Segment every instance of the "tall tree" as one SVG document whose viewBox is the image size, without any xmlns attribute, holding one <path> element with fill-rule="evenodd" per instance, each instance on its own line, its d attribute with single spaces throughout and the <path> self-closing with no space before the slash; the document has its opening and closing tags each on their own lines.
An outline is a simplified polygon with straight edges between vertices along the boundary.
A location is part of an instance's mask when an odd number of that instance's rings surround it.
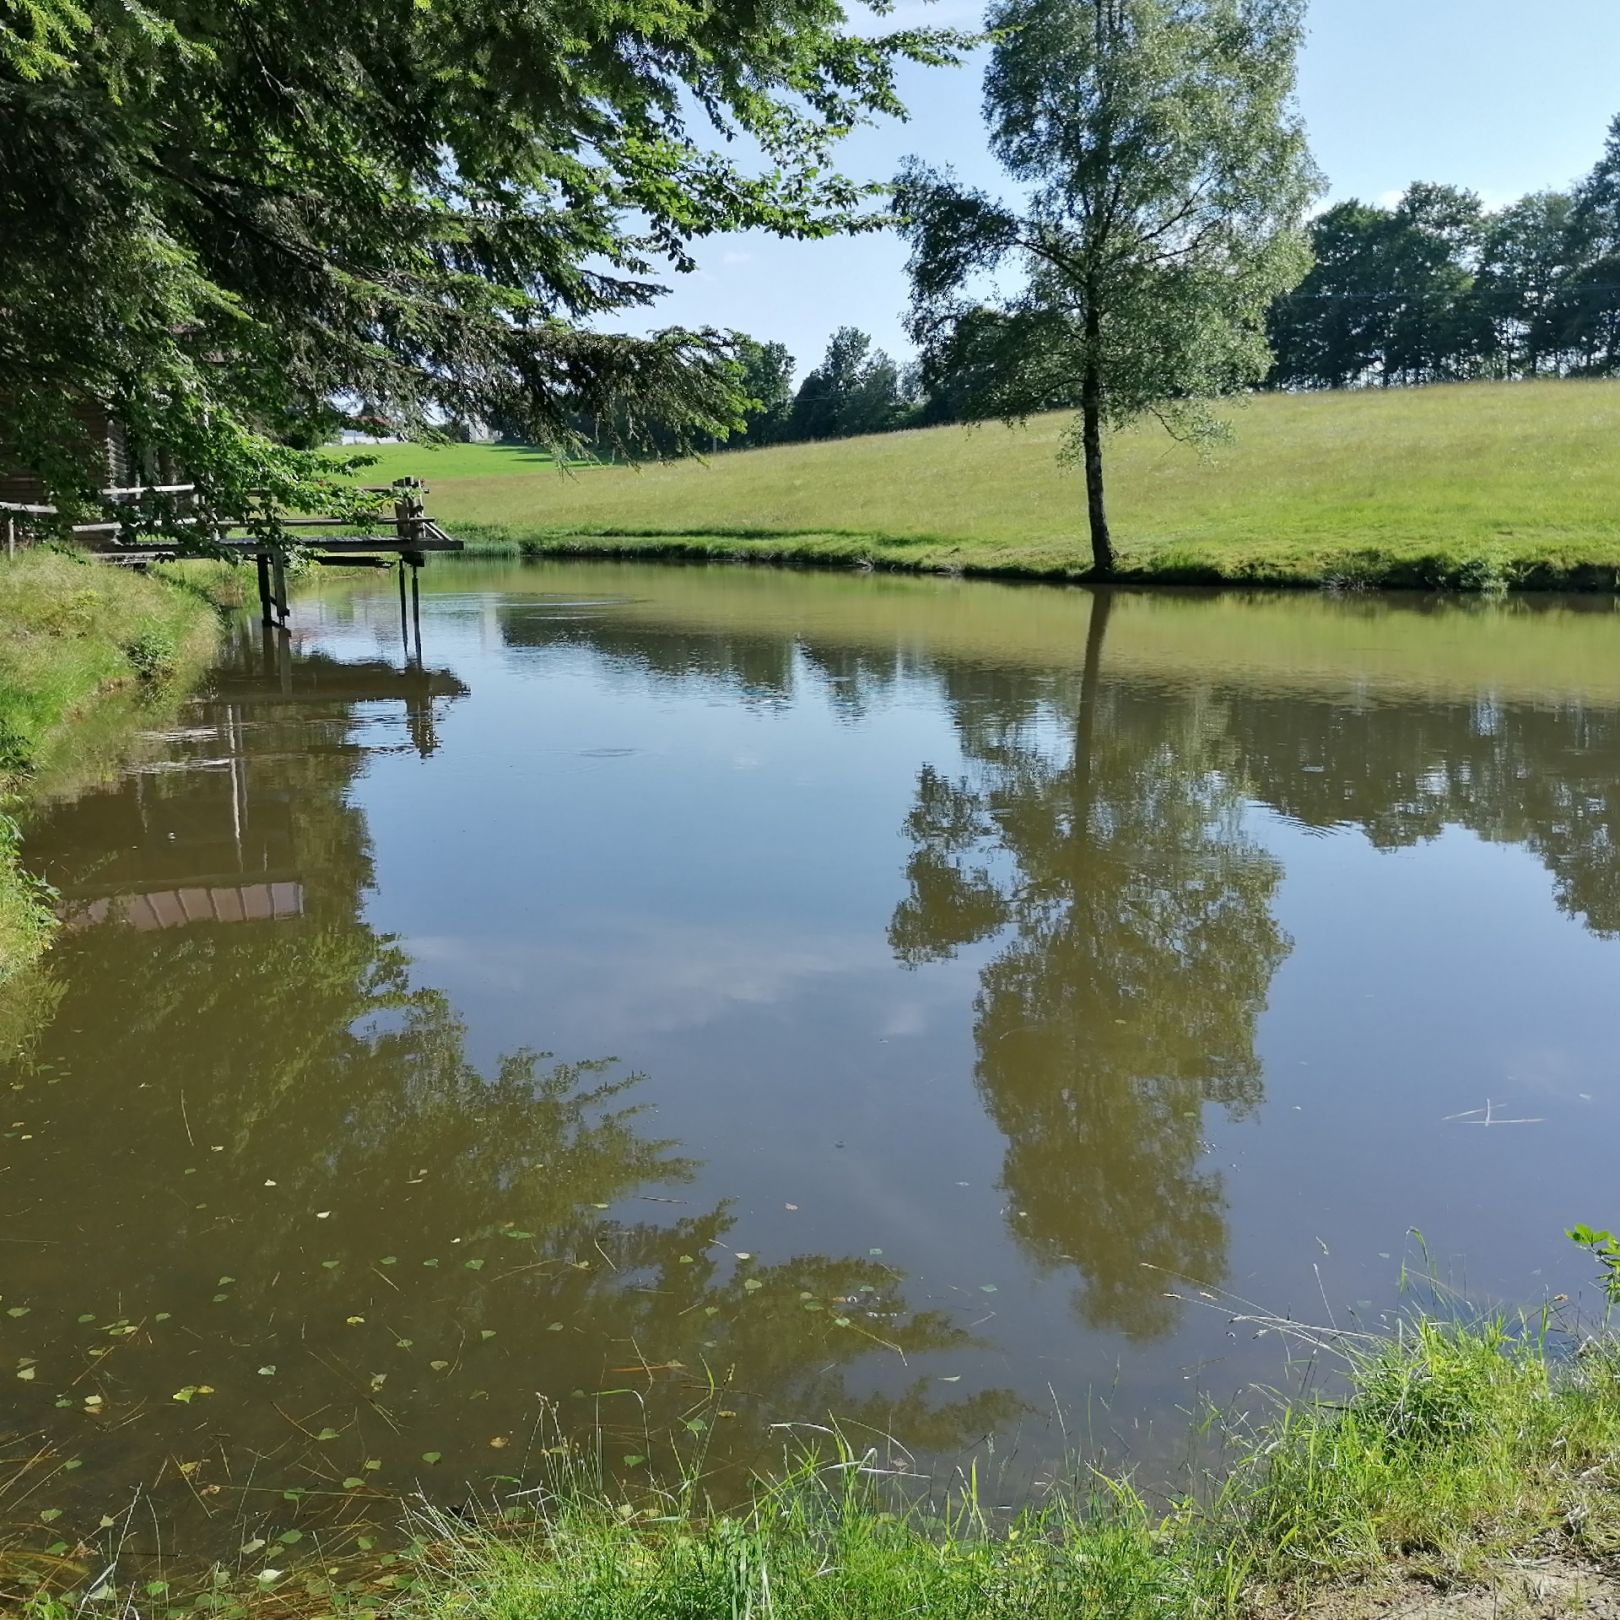
<svg viewBox="0 0 1620 1620">
<path fill-rule="evenodd" d="M 1537 376 L 1559 365 L 1558 313 L 1569 271 L 1573 268 L 1572 199 L 1567 193 L 1549 191 L 1530 195 L 1490 216 L 1485 225 L 1476 294 L 1481 315 L 1489 325 L 1490 354 L 1495 371 L 1504 376 Z"/>
<path fill-rule="evenodd" d="M 744 0 L 739 4 L 664 5 L 655 0 L 547 0 L 507 8 L 481 0 L 212 6 L 189 0 L 47 0 L 0 13 L 0 468 L 33 467 L 66 499 L 97 483 L 79 420 L 86 401 L 112 407 L 142 444 L 172 451 L 228 507 L 260 488 L 289 500 L 323 487 L 320 461 L 281 442 L 341 418 L 338 401 L 363 399 L 403 432 L 425 432 L 441 419 L 517 420 L 534 440 L 569 443 L 581 417 L 621 423 L 633 440 L 652 422 L 693 439 L 736 426 L 741 397 L 729 342 L 720 332 L 671 330 L 641 339 L 603 330 L 605 322 L 658 296 L 660 268 L 690 269 L 695 242 L 715 231 L 751 227 L 808 236 L 874 223 L 864 192 L 829 166 L 835 141 L 871 114 L 897 111 L 896 62 L 949 60 L 951 37 L 912 29 L 873 39 L 852 33 L 839 0 Z M 740 131 L 764 151 L 763 173 L 751 173 L 711 148 Z"/>
<path fill-rule="evenodd" d="M 911 249 L 912 332 L 933 375 L 980 370 L 988 383 L 971 401 L 971 415 L 1019 420 L 1077 392 L 1081 411 L 1072 450 L 1083 461 L 1094 572 L 1106 577 L 1116 566 L 1104 489 L 1103 432 L 1151 411 L 1178 432 L 1206 430 L 1210 420 L 1200 401 L 1261 380 L 1270 366 L 1263 321 L 1272 301 L 1308 268 L 1300 222 L 1317 181 L 1293 102 L 1304 0 L 996 0 L 987 21 L 998 36 L 984 86 L 992 150 L 1028 199 L 1015 207 L 913 160 L 899 177 L 898 208 Z M 1001 322 L 976 320 L 972 284 L 1011 261 L 1025 271 L 1022 288 L 1001 301 Z"/>
<path fill-rule="evenodd" d="M 747 395 L 742 436 L 747 445 L 758 446 L 775 442 L 785 434 L 793 403 L 792 383 L 796 363 L 784 344 L 778 342 L 760 343 L 754 339 L 738 336 L 738 359 L 742 372 L 742 384 Z"/>
<path fill-rule="evenodd" d="M 886 431 L 898 424 L 903 409 L 898 368 L 884 351 L 874 349 L 870 335 L 852 326 L 843 326 L 833 334 L 822 362 L 808 375 L 795 398 L 789 432 L 797 440 L 831 439 Z"/>
<path fill-rule="evenodd" d="M 1462 380 L 1474 373 L 1489 339 L 1472 296 L 1484 217 L 1478 195 L 1450 185 L 1419 183 L 1409 187 L 1392 214 L 1386 261 L 1389 275 L 1390 313 L 1384 360 L 1384 380 L 1417 383 Z"/>
<path fill-rule="evenodd" d="M 1614 375 L 1620 368 L 1620 119 L 1619 115 L 1611 124 L 1604 151 L 1591 173 L 1578 187 L 1570 224 L 1571 250 L 1577 265 L 1561 290 L 1560 332 L 1563 341 L 1573 352 L 1573 368 L 1585 375 Z"/>
<path fill-rule="evenodd" d="M 1270 339 L 1276 354 L 1272 381 L 1283 387 L 1348 387 L 1369 379 L 1381 368 L 1385 344 L 1388 304 L 1383 267 L 1390 217 L 1386 211 L 1351 199 L 1328 209 L 1311 222 L 1309 236 L 1314 264 L 1300 286 L 1276 300 L 1269 318 Z"/>
</svg>

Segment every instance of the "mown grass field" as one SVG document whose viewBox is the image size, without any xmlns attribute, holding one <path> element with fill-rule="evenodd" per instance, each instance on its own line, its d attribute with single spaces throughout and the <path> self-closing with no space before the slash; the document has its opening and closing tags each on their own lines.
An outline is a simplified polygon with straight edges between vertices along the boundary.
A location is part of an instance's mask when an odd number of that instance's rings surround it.
<svg viewBox="0 0 1620 1620">
<path fill-rule="evenodd" d="M 1551 382 L 1254 398 L 1231 411 L 1232 438 L 1205 455 L 1169 440 L 1155 424 L 1116 435 L 1109 448 L 1110 504 L 1125 576 L 1144 579 L 1294 584 L 1333 582 L 1481 588 L 1497 584 L 1615 589 L 1620 580 L 1620 383 Z M 1069 418 L 1048 415 L 1021 429 L 953 427 L 833 443 L 723 452 L 709 460 L 640 468 L 593 467 L 564 474 L 536 452 L 494 446 L 382 446 L 367 481 L 417 473 L 432 485 L 431 511 L 470 543 L 496 548 L 718 556 L 1072 578 L 1088 569 L 1079 476 L 1058 459 Z"/>
</svg>

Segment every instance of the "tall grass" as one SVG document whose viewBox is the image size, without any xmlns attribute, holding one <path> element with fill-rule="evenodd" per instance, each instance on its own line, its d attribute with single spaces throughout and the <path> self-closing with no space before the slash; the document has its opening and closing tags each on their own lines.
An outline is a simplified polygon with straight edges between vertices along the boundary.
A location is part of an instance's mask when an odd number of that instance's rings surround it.
<svg viewBox="0 0 1620 1620">
<path fill-rule="evenodd" d="M 1230 1473 L 1211 1487 L 1156 1506 L 1127 1481 L 1082 1477 L 1009 1523 L 985 1507 L 971 1475 L 946 1501 L 907 1506 L 866 1475 L 856 1450 L 802 1465 L 739 1513 L 712 1514 L 690 1489 L 663 1502 L 613 1498 L 587 1476 L 563 1474 L 540 1494 L 535 1522 L 468 1526 L 440 1515 L 427 1520 L 413 1588 L 389 1607 L 402 1620 L 687 1620 L 768 1615 L 780 1620 L 891 1620 L 908 1615 L 970 1620 L 1223 1615 L 1278 1602 L 1293 1610 L 1323 1586 L 1405 1572 L 1442 1584 L 1488 1577 L 1494 1561 L 1534 1546 L 1579 1558 L 1609 1554 L 1620 1541 L 1620 1359 L 1612 1345 L 1593 1346 L 1560 1367 L 1541 1339 L 1495 1321 L 1469 1327 L 1424 1322 L 1394 1341 L 1351 1343 L 1347 1398 L 1288 1406 L 1250 1435 Z"/>
<path fill-rule="evenodd" d="M 114 689 L 155 689 L 174 682 L 199 666 L 217 644 L 218 616 L 207 594 L 199 589 L 177 590 L 170 584 L 60 551 L 39 549 L 0 562 L 0 984 L 41 950 L 53 921 L 48 896 L 28 873 L 15 821 L 6 812 L 68 746 L 69 726 L 97 696 Z"/>
</svg>

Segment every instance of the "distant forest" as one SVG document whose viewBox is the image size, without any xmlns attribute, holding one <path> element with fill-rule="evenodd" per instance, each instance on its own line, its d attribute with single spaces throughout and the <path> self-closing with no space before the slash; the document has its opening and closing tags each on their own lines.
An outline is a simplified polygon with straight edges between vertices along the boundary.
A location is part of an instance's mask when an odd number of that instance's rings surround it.
<svg viewBox="0 0 1620 1620">
<path fill-rule="evenodd" d="M 1496 211 L 1486 208 L 1476 193 L 1446 184 L 1415 183 L 1392 207 L 1345 201 L 1314 217 L 1308 228 L 1315 266 L 1296 290 L 1275 302 L 1267 322 L 1275 360 L 1266 388 L 1286 391 L 1403 386 L 1455 381 L 1620 376 L 1620 120 L 1616 117 L 1597 166 L 1572 190 L 1538 192 Z M 961 421 L 973 376 L 927 375 L 919 365 L 901 366 L 854 326 L 836 331 L 823 357 L 795 388 L 796 361 L 782 344 L 739 336 L 740 356 L 754 404 L 731 448 L 836 439 Z M 1051 408 L 1073 407 L 1076 399 L 1055 395 Z"/>
</svg>

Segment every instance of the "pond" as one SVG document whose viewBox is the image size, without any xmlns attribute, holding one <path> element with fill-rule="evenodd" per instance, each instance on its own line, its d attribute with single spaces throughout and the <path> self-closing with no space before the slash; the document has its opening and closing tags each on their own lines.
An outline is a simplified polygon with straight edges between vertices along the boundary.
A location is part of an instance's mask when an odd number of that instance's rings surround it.
<svg viewBox="0 0 1620 1620">
<path fill-rule="evenodd" d="M 604 564 L 463 561 L 423 573 L 420 663 L 407 655 L 391 578 L 327 585 L 298 604 L 289 641 L 242 623 L 205 687 L 110 783 L 55 800 L 26 829 L 68 920 L 56 950 L 1 1008 L 8 1107 L 0 1150 L 0 1362 L 10 1463 L 0 1514 L 28 1547 L 92 1541 L 142 1494 L 135 1537 L 205 1557 L 386 1536 L 400 1495 L 495 1501 L 541 1477 L 552 1447 L 582 1443 L 625 1481 L 695 1471 L 721 1496 L 836 1421 L 875 1467 L 928 1476 L 973 1462 L 1011 1500 L 1086 1451 L 1152 1474 L 1186 1455 L 1188 1415 L 1297 1375 L 1273 1318 L 1342 1328 L 1384 1321 L 1416 1267 L 1478 1306 L 1537 1304 L 1584 1281 L 1563 1227 L 1613 1219 L 1619 1094 L 1614 1025 L 1620 922 L 1620 619 L 1612 603 L 1093 593 L 955 581 Z"/>
</svg>

